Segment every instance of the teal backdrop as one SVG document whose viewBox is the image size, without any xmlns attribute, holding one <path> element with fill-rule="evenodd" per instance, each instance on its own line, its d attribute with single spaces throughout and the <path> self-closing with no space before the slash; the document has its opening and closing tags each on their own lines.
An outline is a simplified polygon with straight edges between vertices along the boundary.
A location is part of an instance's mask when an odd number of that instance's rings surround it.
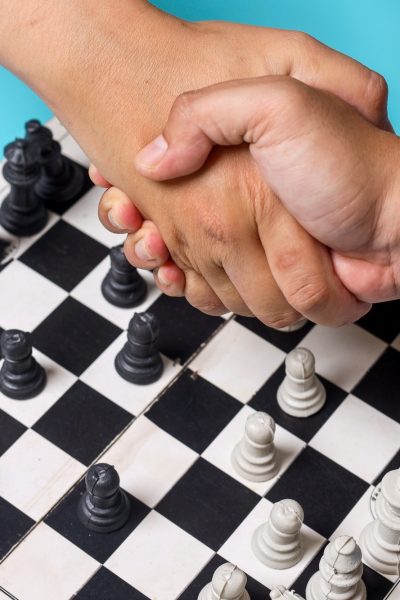
<svg viewBox="0 0 400 600">
<path fill-rule="evenodd" d="M 325 43 L 353 57 L 383 74 L 388 82 L 390 91 L 389 100 L 389 114 L 398 133 L 400 129 L 400 0 L 158 0 L 153 2 L 157 7 L 189 20 L 202 20 L 215 19 L 304 31 L 316 37 Z M 22 124 L 29 118 L 36 117 L 46 121 L 51 115 L 49 109 L 28 88 L 12 75 L 0 67 L 0 148 L 7 142 L 22 134 Z"/>
</svg>

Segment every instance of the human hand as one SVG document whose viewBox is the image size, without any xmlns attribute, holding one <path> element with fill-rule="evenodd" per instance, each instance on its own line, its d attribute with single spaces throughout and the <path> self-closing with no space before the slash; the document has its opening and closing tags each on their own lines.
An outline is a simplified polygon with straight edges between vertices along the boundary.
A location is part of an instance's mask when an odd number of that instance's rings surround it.
<svg viewBox="0 0 400 600">
<path fill-rule="evenodd" d="M 377 302 L 400 297 L 400 184 L 398 172 L 400 144 L 396 135 L 381 130 L 365 120 L 357 111 L 331 94 L 315 90 L 291 78 L 279 77 L 261 77 L 247 80 L 227 82 L 183 95 L 175 103 L 164 131 L 165 153 L 151 165 L 151 145 L 140 152 L 136 159 L 137 168 L 144 174 L 157 181 L 191 174 L 203 166 L 214 144 L 235 145 L 246 142 L 266 182 L 302 226 L 314 237 L 334 250 L 333 257 L 336 273 L 347 288 L 364 302 Z"/>
</svg>

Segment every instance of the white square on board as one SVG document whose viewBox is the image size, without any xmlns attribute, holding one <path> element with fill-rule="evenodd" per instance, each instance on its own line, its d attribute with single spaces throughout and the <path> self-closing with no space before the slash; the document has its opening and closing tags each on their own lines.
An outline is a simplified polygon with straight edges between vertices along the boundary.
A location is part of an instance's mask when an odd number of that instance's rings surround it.
<svg viewBox="0 0 400 600">
<path fill-rule="evenodd" d="M 143 415 L 136 420 L 113 446 L 102 456 L 102 461 L 114 465 L 119 474 L 122 487 L 150 507 L 155 506 L 161 499 L 184 474 L 198 457 L 197 453 L 190 449 L 154 424 Z"/>
<path fill-rule="evenodd" d="M 344 327 L 334 328 L 319 326 L 314 326 L 301 342 L 301 346 L 309 349 L 314 353 L 316 362 L 316 371 L 321 375 L 344 390 L 349 391 L 353 388 L 387 347 L 385 343 L 356 324 L 352 324 Z"/>
<path fill-rule="evenodd" d="M 115 357 L 126 342 L 126 334 L 124 331 L 89 367 L 81 376 L 80 379 L 99 392 L 135 416 L 139 415 L 177 374 L 181 370 L 181 366 L 177 364 L 173 364 L 171 360 L 163 356 L 164 370 L 160 379 L 152 384 L 146 385 L 137 385 L 129 382 L 122 378 L 117 372 L 114 365 Z"/>
<path fill-rule="evenodd" d="M 277 424 L 274 443 L 275 443 L 277 460 L 279 465 L 279 471 L 276 476 L 269 480 L 264 482 L 255 482 L 249 481 L 237 474 L 232 465 L 231 460 L 232 450 L 244 435 L 246 419 L 256 411 L 245 405 L 206 449 L 202 455 L 205 459 L 261 496 L 264 496 L 272 487 L 305 446 L 304 442 Z"/>
<path fill-rule="evenodd" d="M 16 260 L 0 272 L 0 325 L 6 329 L 18 328 L 22 330 L 31 331 L 41 322 L 67 297 L 67 293 L 61 288 L 30 268 Z"/>
<path fill-rule="evenodd" d="M 396 422 L 355 396 L 349 394 L 310 441 L 310 446 L 368 482 L 371 483 L 400 448 L 400 424 Z M 378 439 L 380 443 L 375 443 Z"/>
<path fill-rule="evenodd" d="M 69 600 L 77 590 L 81 588 L 100 566 L 99 563 L 44 523 L 40 523 L 7 558 L 0 566 L 0 584 L 20 600 Z"/>
<path fill-rule="evenodd" d="M 284 360 L 286 354 L 235 321 L 229 321 L 218 335 L 214 337 L 201 353 L 191 362 L 191 369 L 218 387 L 244 403 L 248 402 L 252 397 Z"/>
<path fill-rule="evenodd" d="M 175 599 L 211 558 L 214 554 L 212 550 L 168 520 L 153 510 L 145 518 L 108 560 L 105 564 L 107 568 L 151 599 Z"/>
<path fill-rule="evenodd" d="M 7 397 L 0 392 L 0 408 L 26 426 L 31 427 L 74 383 L 77 379 L 77 377 L 53 361 L 48 357 L 34 348 L 33 355 L 46 372 L 47 381 L 44 390 L 37 396 L 31 399 L 22 401 L 17 401 Z"/>
<path fill-rule="evenodd" d="M 325 542 L 324 538 L 303 523 L 301 531 L 304 550 L 304 554 L 300 562 L 290 568 L 282 570 L 273 569 L 266 566 L 257 559 L 252 550 L 251 545 L 252 536 L 257 527 L 266 522 L 273 505 L 270 501 L 262 498 L 252 511 L 233 533 L 230 537 L 218 551 L 219 555 L 236 565 L 246 573 L 270 589 L 282 584 L 288 588 L 292 585 Z"/>
<path fill-rule="evenodd" d="M 391 344 L 393 348 L 400 351 L 400 333 Z M 400 587 L 399 585 L 398 587 Z"/>
<path fill-rule="evenodd" d="M 147 287 L 147 293 L 142 303 L 133 308 L 121 308 L 113 305 L 105 299 L 101 292 L 101 285 L 103 280 L 110 268 L 110 260 L 107 256 L 103 261 L 88 274 L 74 289 L 70 295 L 85 305 L 89 307 L 121 328 L 126 330 L 130 320 L 135 312 L 143 312 L 147 311 L 150 305 L 162 294 L 155 285 L 152 273 L 148 271 L 139 270 L 140 275 L 145 279 Z"/>
<path fill-rule="evenodd" d="M 32 430 L 27 430 L 0 458 L 0 495 L 23 512 L 35 520 L 42 518 L 62 496 L 81 476 L 85 471 L 85 466 Z"/>
</svg>

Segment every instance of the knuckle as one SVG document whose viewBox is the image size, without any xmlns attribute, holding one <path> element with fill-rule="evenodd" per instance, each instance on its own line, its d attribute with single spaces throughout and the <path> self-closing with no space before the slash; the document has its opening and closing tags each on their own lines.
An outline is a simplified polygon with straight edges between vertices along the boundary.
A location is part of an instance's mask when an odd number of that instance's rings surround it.
<svg viewBox="0 0 400 600">
<path fill-rule="evenodd" d="M 312 36 L 305 32 L 299 30 L 295 30 L 288 33 L 290 41 L 295 45 L 300 46 L 302 49 L 311 50 L 316 40 Z"/>
<path fill-rule="evenodd" d="M 195 105 L 201 93 L 197 90 L 192 90 L 184 92 L 177 97 L 174 102 L 172 108 L 171 112 L 176 113 L 176 114 L 185 118 L 190 118 L 194 110 Z"/>
<path fill-rule="evenodd" d="M 319 278 L 315 279 L 309 278 L 303 280 L 287 292 L 286 297 L 289 304 L 302 314 L 310 314 L 316 312 L 318 312 L 326 306 L 330 298 L 330 293 L 329 289 L 323 281 Z"/>
<path fill-rule="evenodd" d="M 366 96 L 371 105 L 373 109 L 379 110 L 386 105 L 388 94 L 388 85 L 384 77 L 380 74 L 374 71 L 369 71 L 366 82 Z"/>
</svg>

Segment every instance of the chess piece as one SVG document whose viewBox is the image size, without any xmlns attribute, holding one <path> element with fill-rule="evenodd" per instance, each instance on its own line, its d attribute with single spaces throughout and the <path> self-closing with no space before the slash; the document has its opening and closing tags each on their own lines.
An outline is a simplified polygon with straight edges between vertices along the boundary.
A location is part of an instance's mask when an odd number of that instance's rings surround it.
<svg viewBox="0 0 400 600">
<path fill-rule="evenodd" d="M 306 592 L 306 600 L 325 600 L 329 597 L 332 600 L 365 600 L 366 596 L 366 590 L 365 585 L 361 578 L 363 570 L 361 551 L 359 547 L 353 538 L 349 536 L 344 535 L 339 537 L 327 545 L 319 564 L 319 569 L 310 579 L 307 585 Z"/>
<path fill-rule="evenodd" d="M 375 509 L 376 519 L 368 524 L 361 532 L 360 543 L 364 562 L 375 570 L 388 575 L 395 575 L 399 576 L 400 570 L 400 469 L 396 469 L 388 472 L 383 478 L 375 504 Z"/>
<path fill-rule="evenodd" d="M 247 418 L 244 437 L 234 448 L 231 458 L 232 465 L 237 473 L 241 476 L 250 481 L 267 481 L 276 475 L 278 468 L 274 443 L 275 423 L 273 419 L 267 413 L 259 411 L 254 413 Z"/>
<path fill-rule="evenodd" d="M 285 499 L 278 502 L 273 505 L 268 521 L 264 524 L 260 525 L 255 531 L 252 538 L 252 548 L 255 555 L 262 563 L 271 568 L 278 569 L 285 569 L 293 566 L 299 562 L 303 555 L 303 551 L 300 532 L 304 517 L 304 513 L 300 504 L 293 500 L 289 499 Z"/>
<path fill-rule="evenodd" d="M 309 321 L 305 318 L 301 318 L 296 322 L 290 325 L 278 328 L 273 328 L 275 329 L 282 332 L 293 332 L 298 330 L 305 326 L 305 324 Z"/>
<path fill-rule="evenodd" d="M 136 268 L 131 265 L 126 258 L 124 252 L 122 244 L 112 248 L 110 252 L 111 268 L 102 282 L 101 289 L 103 296 L 113 305 L 123 308 L 131 308 L 136 306 L 142 302 L 146 294 L 147 290 L 146 284 L 144 280 L 139 274 Z"/>
<path fill-rule="evenodd" d="M 129 500 L 126 494 L 120 487 L 120 479 L 114 467 L 104 463 L 100 463 L 90 467 L 85 478 L 86 491 L 81 497 L 78 504 L 78 515 L 79 519 L 84 526 L 92 531 L 105 533 L 109 533 L 119 529 L 125 524 L 129 517 L 130 511 L 130 507 Z"/>
<path fill-rule="evenodd" d="M 201 591 L 197 600 L 250 600 L 250 597 L 245 588 L 247 580 L 245 573 L 236 566 L 230 563 L 225 563 L 218 567 L 215 571 L 211 582 L 206 585 Z"/>
<path fill-rule="evenodd" d="M 139 384 L 149 384 L 158 380 L 162 374 L 163 368 L 162 360 L 157 348 L 158 344 L 159 328 L 158 321 L 154 315 L 148 312 L 143 313 L 135 313 L 128 326 L 127 342 L 122 349 L 117 355 L 115 361 L 115 367 L 120 376 L 132 383 Z"/>
<path fill-rule="evenodd" d="M 305 600 L 293 590 L 289 590 L 282 585 L 279 585 L 271 590 L 270 595 L 271 600 Z"/>
<path fill-rule="evenodd" d="M 0 224 L 11 233 L 18 236 L 30 236 L 40 231 L 45 225 L 47 221 L 47 211 L 42 200 L 35 194 L 34 187 L 40 176 L 40 169 L 38 163 L 30 149 L 27 141 L 18 139 L 5 147 L 5 154 L 6 162 L 3 168 L 4 179 L 10 184 L 10 193 L 3 201 L 0 207 Z"/>
<path fill-rule="evenodd" d="M 87 177 L 83 168 L 72 160 L 62 155 L 60 144 L 54 139 L 51 130 L 44 126 L 37 119 L 32 119 L 25 124 L 26 134 L 25 138 L 29 143 L 41 168 L 40 177 L 35 186 L 35 194 L 52 208 L 70 203 L 80 197 L 87 187 Z"/>
<path fill-rule="evenodd" d="M 8 330 L 3 332 L 0 338 L 0 345 L 1 349 L 0 356 L 4 356 L 4 361 L 0 373 L 0 391 L 5 395 L 13 399 L 20 400 L 24 400 L 32 398 L 38 395 L 44 388 L 46 381 L 46 375 L 44 369 L 40 366 L 32 355 L 32 347 L 30 338 L 30 334 L 17 330 Z"/>
<path fill-rule="evenodd" d="M 285 363 L 286 375 L 278 390 L 277 397 L 278 403 L 281 409 L 286 413 L 292 416 L 304 418 L 312 415 L 319 411 L 325 403 L 326 397 L 325 389 L 315 373 L 315 361 L 314 356 L 311 351 L 305 348 L 300 347 L 294 349 L 287 355 Z"/>
</svg>

